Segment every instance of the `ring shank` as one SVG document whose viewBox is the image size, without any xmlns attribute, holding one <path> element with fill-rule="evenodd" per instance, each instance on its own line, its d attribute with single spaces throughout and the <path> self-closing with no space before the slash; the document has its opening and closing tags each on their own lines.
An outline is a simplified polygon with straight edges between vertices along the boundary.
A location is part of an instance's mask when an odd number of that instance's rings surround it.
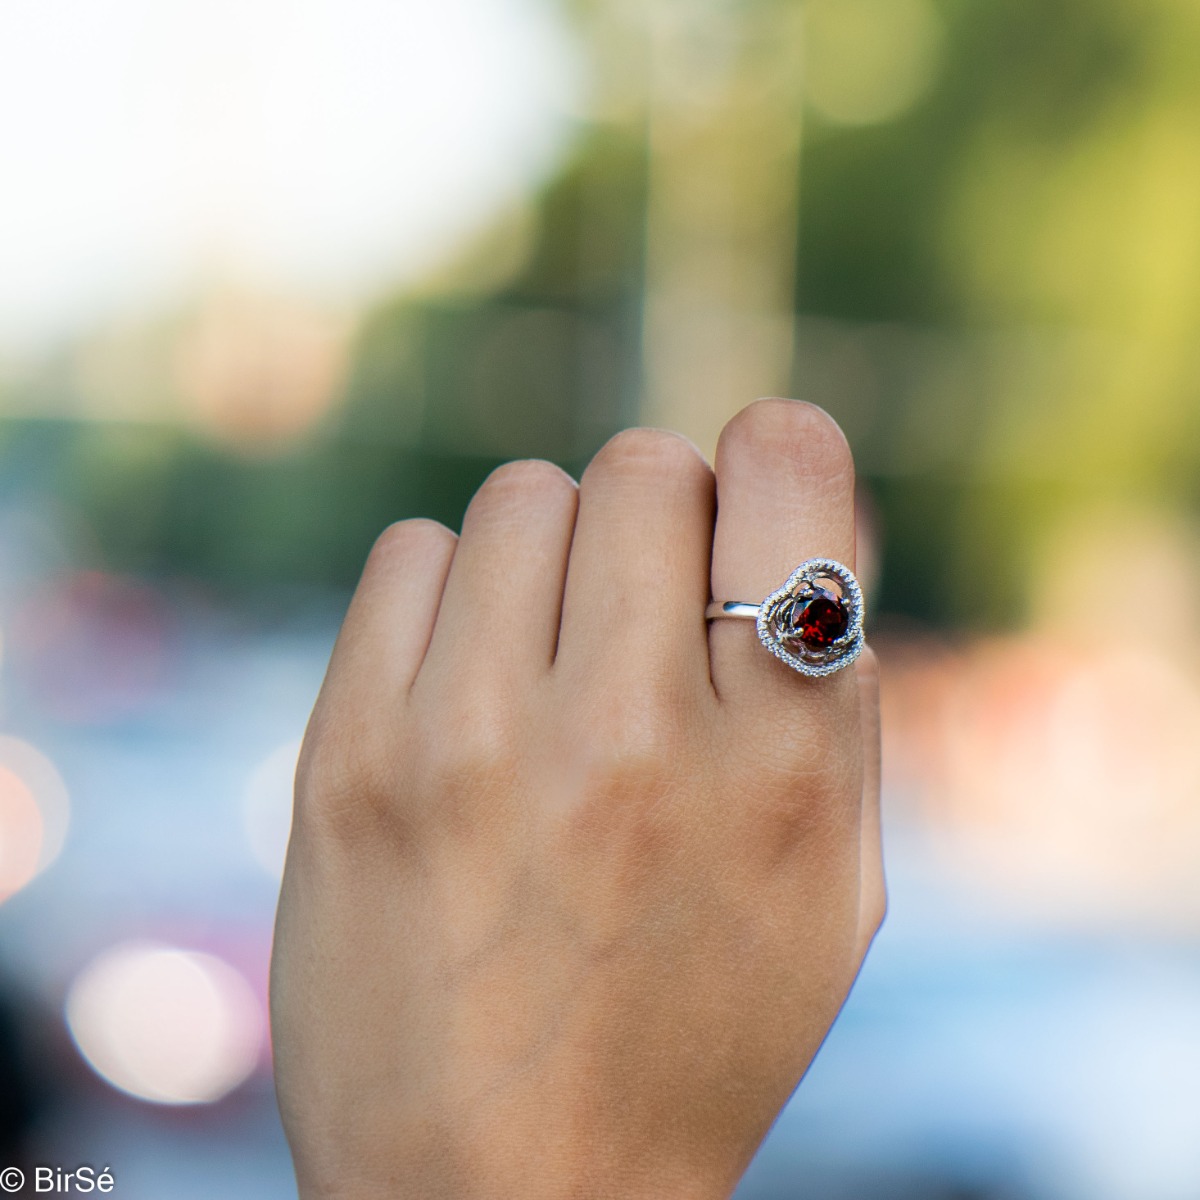
<svg viewBox="0 0 1200 1200">
<path fill-rule="evenodd" d="M 761 606 L 755 603 L 731 601 L 713 601 L 707 605 L 705 616 L 707 620 L 724 617 L 757 620 Z"/>
</svg>

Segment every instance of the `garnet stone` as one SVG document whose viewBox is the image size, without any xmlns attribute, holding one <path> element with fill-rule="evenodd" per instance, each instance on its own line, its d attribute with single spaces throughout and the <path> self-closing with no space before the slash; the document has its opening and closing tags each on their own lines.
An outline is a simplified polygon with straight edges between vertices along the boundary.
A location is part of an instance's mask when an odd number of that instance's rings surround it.
<svg viewBox="0 0 1200 1200">
<path fill-rule="evenodd" d="M 807 648 L 814 650 L 825 650 L 846 633 L 849 625 L 850 614 L 843 600 L 826 588 L 814 586 L 810 597 L 796 599 L 787 618 L 787 636 L 800 640 Z"/>
</svg>

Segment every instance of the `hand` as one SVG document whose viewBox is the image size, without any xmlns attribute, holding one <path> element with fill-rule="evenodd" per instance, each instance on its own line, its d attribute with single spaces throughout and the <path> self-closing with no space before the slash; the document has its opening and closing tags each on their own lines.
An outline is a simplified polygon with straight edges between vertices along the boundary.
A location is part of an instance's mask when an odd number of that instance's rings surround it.
<svg viewBox="0 0 1200 1200">
<path fill-rule="evenodd" d="M 805 680 L 763 651 L 751 622 L 704 619 L 708 597 L 759 600 L 812 555 L 854 563 L 853 469 L 847 445 L 831 419 L 808 405 L 770 399 L 748 407 L 724 429 L 713 471 L 682 437 L 632 429 L 607 443 L 576 485 L 546 462 L 510 462 L 485 481 L 466 513 L 460 538 L 431 521 L 402 521 L 379 538 L 350 607 L 304 742 L 271 974 L 278 1096 L 303 1198 L 691 1198 L 726 1197 L 811 1060 L 843 1002 L 885 909 L 878 821 L 878 705 L 873 659 L 823 680 Z"/>
</svg>

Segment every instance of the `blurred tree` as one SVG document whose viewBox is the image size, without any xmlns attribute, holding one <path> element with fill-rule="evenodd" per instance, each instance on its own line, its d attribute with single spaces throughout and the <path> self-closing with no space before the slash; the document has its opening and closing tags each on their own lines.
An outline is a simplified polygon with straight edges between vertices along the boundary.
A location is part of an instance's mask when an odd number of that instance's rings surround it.
<svg viewBox="0 0 1200 1200">
<path fill-rule="evenodd" d="M 591 63 L 591 107 L 560 177 L 417 291 L 380 303 L 346 344 L 347 366 L 318 358 L 341 397 L 304 436 L 252 454 L 180 424 L 9 423 L 1 453 L 11 482 L 30 479 L 78 517 L 84 557 L 132 569 L 186 571 L 241 585 L 290 580 L 350 583 L 373 534 L 390 519 L 426 512 L 455 525 L 472 490 L 495 461 L 533 453 L 577 469 L 613 429 L 644 418 L 680 426 L 708 446 L 721 418 L 758 393 L 784 389 L 826 405 L 845 426 L 880 511 L 886 540 L 880 607 L 953 624 L 1012 625 L 1024 612 L 1034 547 L 1045 527 L 1079 506 L 1124 497 L 1171 505 L 1200 503 L 1200 373 L 1193 349 L 1200 318 L 1200 154 L 1200 11 L 1181 0 L 744 0 L 571 1 Z M 262 328 L 282 347 L 295 329 L 317 329 L 323 346 L 341 347 L 341 325 L 306 314 L 265 315 Z M 30 396 L 71 392 L 71 355 L 24 387 Z M 146 343 L 139 362 L 171 361 L 167 327 Z M 137 380 L 143 392 L 174 387 L 168 374 Z"/>
</svg>

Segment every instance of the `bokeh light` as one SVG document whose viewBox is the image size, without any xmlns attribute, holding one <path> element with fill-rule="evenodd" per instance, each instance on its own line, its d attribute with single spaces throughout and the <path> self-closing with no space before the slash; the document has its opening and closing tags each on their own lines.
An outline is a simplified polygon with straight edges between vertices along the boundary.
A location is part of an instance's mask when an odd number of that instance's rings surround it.
<svg viewBox="0 0 1200 1200">
<path fill-rule="evenodd" d="M 246 1080 L 257 1064 L 264 1037 L 263 1013 L 247 981 L 229 965 L 215 956 L 146 943 L 125 943 L 105 951 L 82 971 L 71 986 L 66 1003 L 66 1020 L 77 1047 L 94 1070 L 111 1085 L 140 1099 L 163 1104 L 188 1104 L 216 1102 Z"/>
<path fill-rule="evenodd" d="M 257 765 L 247 782 L 243 803 L 243 820 L 246 833 L 253 854 L 265 871 L 278 879 L 282 874 L 291 826 L 294 779 L 301 741 L 297 739 L 276 749 Z"/>
<path fill-rule="evenodd" d="M 43 822 L 40 810 L 31 790 L 16 774 L 6 767 L 0 765 L 0 903 L 24 887 L 36 873 L 43 842 Z"/>
<path fill-rule="evenodd" d="M 930 0 L 810 0 L 805 6 L 806 18 L 805 91 L 808 102 L 824 118 L 837 124 L 864 125 L 889 121 L 903 114 L 927 91 L 935 76 L 941 51 L 942 33 L 940 17 Z"/>
<path fill-rule="evenodd" d="M 210 299 L 188 323 L 179 338 L 174 355 L 174 381 L 188 417 L 205 433 L 242 449 L 273 448 L 305 433 L 326 416 L 339 396 L 344 379 L 351 321 L 347 318 L 283 298 L 224 291 Z"/>
<path fill-rule="evenodd" d="M 13 616 L 12 664 L 29 700 L 59 720 L 83 723 L 104 723 L 130 716 L 147 706 L 164 682 L 168 664 L 169 609 L 153 587 L 147 583 L 101 571 L 68 572 L 41 582 Z"/>
<path fill-rule="evenodd" d="M 1030 556 L 1031 601 L 1028 628 L 1006 636 L 976 639 L 955 649 L 928 636 L 884 645 L 888 774 L 894 793 L 915 795 L 950 872 L 1022 917 L 1105 926 L 1136 921 L 1174 930 L 1200 928 L 1200 888 L 1194 867 L 1200 856 L 1200 648 L 1200 561 L 1196 536 L 1180 518 L 1146 508 L 1100 506 L 1083 510 L 1046 529 Z"/>
<path fill-rule="evenodd" d="M 58 771 L 46 756 L 26 741 L 10 736 L 0 736 L 0 902 L 21 889 L 55 860 L 62 848 L 69 824 L 69 801 L 66 787 Z"/>
<path fill-rule="evenodd" d="M 1193 752 L 1200 739 L 1200 692 L 1195 679 L 1154 648 L 1095 647 L 1087 651 L 1067 651 L 1050 639 L 1025 636 L 976 647 L 949 691 L 940 718 L 941 763 L 926 783 L 926 802 L 932 824 L 950 834 L 946 860 L 977 885 L 992 886 L 1012 909 L 1059 918 L 1080 916 L 1109 922 L 1137 914 L 1162 921 L 1200 924 L 1200 887 L 1193 881 L 1200 856 L 1200 761 Z"/>
<path fill-rule="evenodd" d="M 326 0 L 298 6 L 278 0 L 118 0 L 100 9 L 81 0 L 52 5 L 24 4 L 9 10 L 0 49 L 0 143 L 6 168 L 4 219 L 0 221 L 0 347 L 38 342 L 110 308 L 167 300 L 217 272 L 353 293 L 426 271 L 551 168 L 564 144 L 577 75 L 567 28 L 551 6 L 538 0 L 447 0 L 431 5 L 390 4 L 380 0 Z"/>
</svg>

